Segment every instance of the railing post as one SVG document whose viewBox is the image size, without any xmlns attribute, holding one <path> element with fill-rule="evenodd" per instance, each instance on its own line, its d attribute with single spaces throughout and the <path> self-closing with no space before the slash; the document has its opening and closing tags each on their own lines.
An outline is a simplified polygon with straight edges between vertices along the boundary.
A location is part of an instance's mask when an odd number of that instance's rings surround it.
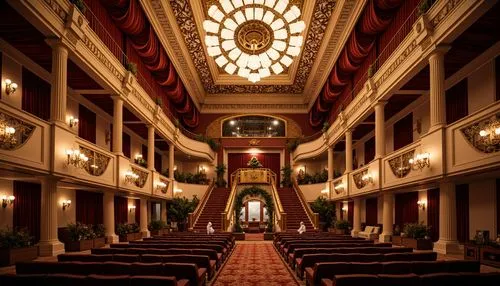
<svg viewBox="0 0 500 286">
<path fill-rule="evenodd" d="M 316 230 L 319 229 L 319 215 L 318 213 L 314 213 L 314 227 Z"/>
<path fill-rule="evenodd" d="M 227 213 L 226 212 L 222 212 L 221 215 L 221 229 L 222 227 L 221 231 L 225 231 L 227 230 L 226 221 L 226 217 Z"/>
<path fill-rule="evenodd" d="M 188 230 L 191 230 L 193 227 L 193 213 L 188 213 Z"/>
</svg>

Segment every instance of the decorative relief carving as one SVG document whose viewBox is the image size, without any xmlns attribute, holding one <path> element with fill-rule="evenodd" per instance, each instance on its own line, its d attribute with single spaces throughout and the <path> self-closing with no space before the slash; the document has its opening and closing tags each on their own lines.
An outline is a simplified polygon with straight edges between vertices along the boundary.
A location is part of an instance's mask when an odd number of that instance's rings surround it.
<svg viewBox="0 0 500 286">
<path fill-rule="evenodd" d="M 108 59 L 91 40 L 87 35 L 84 35 L 83 42 L 85 45 L 97 58 L 112 74 L 122 82 L 123 82 L 124 77 L 120 72 Z"/>
<path fill-rule="evenodd" d="M 147 181 L 149 173 L 138 168 L 132 166 L 131 168 L 132 172 L 138 175 L 138 177 L 134 182 L 135 185 L 140 188 L 143 188 Z"/>
<path fill-rule="evenodd" d="M 434 27 L 438 26 L 449 13 L 461 2 L 463 1 L 461 0 L 448 0 L 446 4 L 431 21 L 432 26 Z"/>
<path fill-rule="evenodd" d="M 388 162 L 392 172 L 396 177 L 401 178 L 405 177 L 409 174 L 411 170 L 411 166 L 409 162 L 409 160 L 413 158 L 414 156 L 415 150 L 412 150 L 391 159 Z"/>
<path fill-rule="evenodd" d="M 12 151 L 17 149 L 24 145 L 29 139 L 35 130 L 35 126 L 6 114 L 0 112 L 0 149 L 5 150 Z M 12 130 L 7 130 L 9 128 Z"/>
<path fill-rule="evenodd" d="M 88 161 L 83 167 L 87 173 L 93 176 L 101 176 L 105 172 L 110 161 L 111 157 L 104 154 L 87 148 L 83 146 L 79 146 L 80 153 L 84 154 L 88 159 Z"/>
<path fill-rule="evenodd" d="M 381 86 L 381 84 L 385 82 L 390 75 L 400 66 L 402 62 L 404 62 L 409 55 L 415 50 L 418 45 L 416 39 L 414 39 L 403 52 L 403 53 L 398 56 L 395 61 L 393 61 L 389 67 L 385 69 L 385 72 L 379 78 L 375 83 L 375 85 L 377 88 Z"/>
<path fill-rule="evenodd" d="M 63 22 L 65 22 L 67 17 L 67 14 L 57 2 L 59 2 L 55 0 L 45 0 L 43 1 L 49 5 L 49 6 Z"/>
<path fill-rule="evenodd" d="M 495 131 L 500 130 L 500 112 L 490 118 L 476 123 L 474 123 L 461 129 L 462 134 L 473 147 L 477 150 L 483 153 L 494 153 L 500 151 L 500 134 Z"/>
<path fill-rule="evenodd" d="M 254 139 L 253 139 L 249 141 L 249 145 L 252 146 L 258 146 L 260 144 L 260 140 Z"/>
<path fill-rule="evenodd" d="M 364 170 L 359 172 L 353 175 L 353 179 L 357 189 L 361 189 L 365 187 L 369 182 L 369 181 L 370 180 L 366 179 L 368 175 L 368 169 L 366 169 Z"/>
<path fill-rule="evenodd" d="M 341 180 L 340 180 L 333 182 L 333 184 L 334 190 L 337 195 L 340 195 L 345 193 L 345 187 L 343 185 L 343 181 Z"/>
</svg>

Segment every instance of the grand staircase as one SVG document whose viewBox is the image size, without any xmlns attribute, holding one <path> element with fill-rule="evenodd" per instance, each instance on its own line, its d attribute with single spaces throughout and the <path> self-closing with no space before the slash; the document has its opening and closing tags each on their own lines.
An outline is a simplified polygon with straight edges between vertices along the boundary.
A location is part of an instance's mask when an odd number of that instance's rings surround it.
<svg viewBox="0 0 500 286">
<path fill-rule="evenodd" d="M 313 231 L 314 229 L 313 225 L 310 220 L 306 212 L 303 207 L 296 191 L 292 188 L 279 188 L 278 192 L 280 200 L 287 217 L 287 231 L 293 231 L 298 229 L 302 220 L 306 226 L 306 231 Z"/>
<path fill-rule="evenodd" d="M 222 226 L 221 223 L 221 214 L 224 210 L 230 193 L 230 189 L 226 188 L 215 188 L 210 195 L 200 215 L 193 228 L 194 231 L 201 232 L 206 232 L 206 227 L 209 221 L 212 223 L 212 227 L 217 231 L 220 231 Z"/>
</svg>

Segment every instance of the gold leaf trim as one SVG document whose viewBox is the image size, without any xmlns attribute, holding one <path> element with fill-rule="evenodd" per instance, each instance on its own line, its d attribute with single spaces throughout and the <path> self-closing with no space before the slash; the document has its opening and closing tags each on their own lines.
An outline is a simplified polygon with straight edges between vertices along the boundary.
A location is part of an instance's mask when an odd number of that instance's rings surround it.
<svg viewBox="0 0 500 286">
<path fill-rule="evenodd" d="M 4 113 L 0 113 L 0 130 L 2 130 L 0 137 L 0 149 L 4 150 L 13 151 L 21 147 L 29 140 L 33 133 L 36 127 L 33 125 L 19 119 L 13 117 Z M 15 133 L 8 138 L 5 134 L 5 130 L 6 126 L 15 128 Z"/>
</svg>

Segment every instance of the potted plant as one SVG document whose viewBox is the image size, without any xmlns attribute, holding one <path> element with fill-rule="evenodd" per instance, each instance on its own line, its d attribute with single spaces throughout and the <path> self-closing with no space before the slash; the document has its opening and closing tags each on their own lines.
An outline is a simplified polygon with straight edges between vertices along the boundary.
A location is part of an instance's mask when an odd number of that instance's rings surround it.
<svg viewBox="0 0 500 286">
<path fill-rule="evenodd" d="M 220 164 L 215 167 L 215 170 L 217 177 L 216 183 L 217 187 L 222 188 L 226 187 L 227 183 L 225 179 L 224 180 L 224 175 L 226 170 L 226 166 L 224 164 Z"/>
<path fill-rule="evenodd" d="M 152 236 L 153 235 L 160 236 L 164 234 L 165 233 L 164 229 L 165 230 L 166 225 L 164 221 L 158 220 L 152 220 L 148 226 L 148 228 Z"/>
<path fill-rule="evenodd" d="M 131 224 L 118 224 L 116 227 L 116 232 L 119 237 L 119 241 L 122 242 L 126 242 L 135 240 L 143 238 L 142 237 L 142 235 L 139 230 L 139 225 L 135 223 Z"/>
<path fill-rule="evenodd" d="M 79 221 L 75 223 L 69 223 L 67 226 L 67 230 L 69 233 L 69 241 L 65 241 L 65 249 L 67 252 L 82 251 L 89 250 L 93 247 L 95 235 L 92 226 L 80 223 Z"/>
<path fill-rule="evenodd" d="M 188 215 L 194 211 L 200 200 L 194 195 L 191 201 L 184 197 L 182 198 L 174 198 L 169 208 L 168 212 L 173 220 L 177 222 L 179 232 L 185 230 L 185 225 L 187 221 Z"/>
<path fill-rule="evenodd" d="M 409 223 L 405 225 L 403 231 L 405 235 L 401 237 L 403 246 L 410 247 L 419 250 L 432 250 L 433 246 L 432 242 L 429 237 L 429 232 L 430 228 L 422 223 Z"/>
<path fill-rule="evenodd" d="M 291 177 L 292 173 L 292 169 L 288 164 L 281 169 L 282 175 L 281 179 L 282 177 L 281 183 L 283 187 L 292 187 L 292 181 Z"/>
<path fill-rule="evenodd" d="M 259 168 L 263 167 L 263 166 L 257 158 L 256 156 L 252 156 L 252 158 L 247 162 L 247 166 L 251 168 Z"/>
<path fill-rule="evenodd" d="M 235 223 L 233 229 L 233 235 L 235 238 L 235 240 L 245 240 L 245 232 L 244 232 L 242 227 L 241 224 L 237 223 Z"/>
<path fill-rule="evenodd" d="M 319 213 L 320 227 L 323 231 L 327 231 L 334 221 L 335 205 L 329 202 L 325 197 L 321 196 L 320 196 L 311 204 L 311 208 L 314 213 Z"/>
<path fill-rule="evenodd" d="M 340 234 L 342 235 L 347 234 L 349 227 L 349 222 L 346 220 L 337 220 L 335 223 L 335 232 L 336 234 Z"/>
<path fill-rule="evenodd" d="M 33 237 L 31 237 L 26 229 L 21 229 L 15 230 L 8 227 L 0 230 L 0 266 L 6 266 L 13 265 L 18 262 L 25 261 L 30 261 L 37 258 L 38 254 L 38 247 L 33 245 Z"/>
<path fill-rule="evenodd" d="M 93 248 L 99 248 L 104 247 L 106 243 L 105 232 L 105 226 L 102 224 L 98 224 L 93 226 L 93 229 L 95 237 L 93 240 Z"/>
</svg>

